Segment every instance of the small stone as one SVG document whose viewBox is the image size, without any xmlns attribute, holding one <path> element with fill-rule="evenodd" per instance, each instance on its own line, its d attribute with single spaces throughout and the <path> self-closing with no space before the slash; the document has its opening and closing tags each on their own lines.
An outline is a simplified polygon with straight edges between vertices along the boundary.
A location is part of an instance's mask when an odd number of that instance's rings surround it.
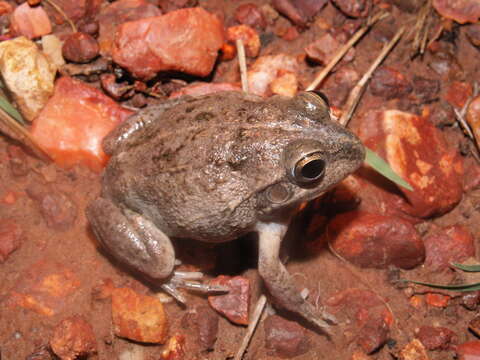
<svg viewBox="0 0 480 360">
<path fill-rule="evenodd" d="M 114 331 L 117 336 L 140 342 L 162 344 L 167 340 L 168 324 L 162 303 L 155 297 L 138 294 L 133 290 L 129 288 L 116 288 L 112 293 L 112 318 Z"/>
<path fill-rule="evenodd" d="M 197 76 L 207 76 L 213 69 L 219 50 L 224 42 L 224 32 L 223 25 L 218 17 L 199 7 L 176 10 L 164 15 L 124 23 L 118 26 L 112 53 L 114 61 L 128 70 L 136 77 L 145 80 L 151 79 L 160 71 L 178 71 Z"/>
<path fill-rule="evenodd" d="M 358 336 L 355 341 L 362 348 L 365 353 L 370 354 L 374 352 L 379 349 L 387 342 L 389 333 L 389 327 L 383 318 L 377 317 L 373 317 L 368 319 L 365 325 L 361 329 Z"/>
<path fill-rule="evenodd" d="M 288 18 L 295 24 L 301 27 L 306 27 L 308 22 L 327 4 L 327 0 L 273 0 L 272 3 L 273 7 L 279 12 L 284 15 Z"/>
<path fill-rule="evenodd" d="M 291 26 L 287 28 L 286 32 L 282 35 L 282 39 L 286 40 L 287 41 L 292 41 L 298 38 L 300 34 L 295 26 Z"/>
<path fill-rule="evenodd" d="M 480 304 L 480 291 L 475 291 L 471 292 L 468 292 L 464 293 L 461 297 L 461 302 L 463 306 L 467 309 L 472 311 L 477 309 L 479 304 Z M 477 335 L 480 336 L 480 333 Z"/>
<path fill-rule="evenodd" d="M 265 346 L 270 356 L 277 356 L 283 358 L 292 358 L 306 353 L 310 350 L 311 346 L 309 338 L 307 337 L 306 330 L 297 323 L 295 322 L 286 320 L 277 315 L 273 315 L 266 318 L 264 322 L 265 338 Z"/>
<path fill-rule="evenodd" d="M 258 30 L 262 30 L 266 28 L 267 24 L 266 18 L 260 8 L 256 5 L 252 3 L 244 3 L 237 7 L 234 14 L 235 19 L 238 23 L 248 25 Z"/>
<path fill-rule="evenodd" d="M 370 83 L 370 90 L 373 95 L 382 97 L 387 100 L 397 98 L 401 98 L 406 96 L 412 91 L 412 87 L 410 83 L 402 73 L 395 69 L 388 67 L 382 67 L 375 72 Z"/>
<path fill-rule="evenodd" d="M 175 336 L 170 337 L 166 345 L 166 349 L 162 351 L 161 356 L 161 360 L 183 360 L 185 353 L 185 336 L 179 334 L 173 335 Z"/>
<path fill-rule="evenodd" d="M 476 0 L 433 0 L 432 4 L 435 9 L 442 17 L 453 20 L 461 24 L 469 22 L 473 23 L 477 22 L 480 17 L 480 3 Z"/>
<path fill-rule="evenodd" d="M 237 40 L 242 40 L 245 48 L 245 52 L 246 56 L 253 58 L 258 57 L 260 50 L 260 39 L 258 33 L 251 27 L 247 25 L 239 25 L 227 28 L 227 40 L 234 44 Z"/>
<path fill-rule="evenodd" d="M 2 219 L 0 222 L 0 264 L 5 262 L 11 254 L 21 246 L 21 240 L 23 232 L 19 226 L 12 220 Z"/>
<path fill-rule="evenodd" d="M 428 360 L 431 358 L 429 358 L 426 350 L 422 343 L 417 339 L 413 339 L 413 340 L 403 347 L 399 354 L 399 360 Z"/>
<path fill-rule="evenodd" d="M 480 359 L 480 341 L 478 340 L 474 340 L 472 341 L 465 342 L 463 343 L 458 345 L 456 351 L 458 359 L 459 360 L 476 360 Z"/>
<path fill-rule="evenodd" d="M 298 80 L 296 74 L 290 72 L 286 72 L 275 79 L 274 79 L 270 85 L 270 88 L 273 94 L 284 95 L 282 96 L 293 97 L 297 93 L 298 87 Z"/>
<path fill-rule="evenodd" d="M 85 33 L 80 32 L 76 32 L 68 36 L 65 40 L 62 47 L 62 51 L 63 57 L 67 60 L 78 63 L 85 63 L 89 62 L 98 56 L 99 52 L 99 46 L 96 39 L 90 35 Z"/>
<path fill-rule="evenodd" d="M 94 333 L 92 327 L 82 316 L 75 315 L 61 321 L 55 328 L 52 338 L 50 340 L 50 345 L 54 353 L 63 360 L 73 360 L 79 357 L 86 357 L 97 352 L 97 345 Z"/>
<path fill-rule="evenodd" d="M 333 57 L 338 49 L 343 45 L 343 42 L 339 40 L 331 34 L 327 33 L 308 45 L 305 49 L 307 56 L 311 59 L 321 64 L 326 65 L 330 62 Z M 347 53 L 342 60 L 344 63 L 352 61 L 354 57 L 355 53 L 354 49 L 352 47 Z"/>
<path fill-rule="evenodd" d="M 433 307 L 442 308 L 446 308 L 449 303 L 450 297 L 451 296 L 434 293 L 427 293 L 425 297 L 425 300 L 427 304 Z"/>
<path fill-rule="evenodd" d="M 224 295 L 210 296 L 208 298 L 210 306 L 234 323 L 242 325 L 248 325 L 249 319 L 250 284 L 249 279 L 241 276 L 231 277 L 222 275 L 210 281 L 212 285 L 219 285 L 226 286 L 230 292 Z"/>
<path fill-rule="evenodd" d="M 425 266 L 433 270 L 441 270 L 449 268 L 452 263 L 460 263 L 469 258 L 475 256 L 475 250 L 474 239 L 467 229 L 460 225 L 455 225 L 439 229 L 432 234 L 425 237 L 424 242 L 426 250 L 426 255 Z"/>
<path fill-rule="evenodd" d="M 52 33 L 52 26 L 49 17 L 41 5 L 32 7 L 26 2 L 23 3 L 15 8 L 11 16 L 11 27 L 13 32 L 18 36 L 24 36 L 30 39 L 36 38 Z"/>
<path fill-rule="evenodd" d="M 449 349 L 451 344 L 456 342 L 456 334 L 448 328 L 441 327 L 427 326 L 421 326 L 416 335 L 416 337 L 420 340 L 427 350 L 445 350 Z"/>
<path fill-rule="evenodd" d="M 347 16 L 355 18 L 368 16 L 369 11 L 371 6 L 371 0 L 333 0 L 332 2 L 339 8 L 341 12 Z"/>
<path fill-rule="evenodd" d="M 26 188 L 27 195 L 35 201 L 39 207 L 42 215 L 48 227 L 50 227 L 61 231 L 65 231 L 72 227 L 77 217 L 77 206 L 68 195 L 58 190 L 54 190 L 48 186 L 42 185 L 38 183 L 33 183 Z"/>
<path fill-rule="evenodd" d="M 329 224 L 327 231 L 332 248 L 343 258 L 358 266 L 363 267 L 386 268 L 391 265 L 405 269 L 409 269 L 419 265 L 423 262 L 425 255 L 425 249 L 422 241 L 416 230 L 411 223 L 400 218 L 364 212 L 354 211 L 336 216 Z"/>
</svg>

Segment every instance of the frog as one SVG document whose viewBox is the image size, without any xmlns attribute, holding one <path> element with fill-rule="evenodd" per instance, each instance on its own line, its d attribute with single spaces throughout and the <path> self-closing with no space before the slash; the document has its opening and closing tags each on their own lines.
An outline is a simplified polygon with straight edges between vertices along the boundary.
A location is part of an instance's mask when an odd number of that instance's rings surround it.
<svg viewBox="0 0 480 360">
<path fill-rule="evenodd" d="M 280 247 L 293 215 L 301 204 L 321 196 L 358 168 L 364 160 L 365 150 L 359 139 L 350 131 L 331 119 L 327 99 L 315 92 L 303 91 L 292 97 L 277 95 L 267 98 L 236 91 L 227 91 L 195 97 L 185 96 L 169 100 L 140 110 L 106 136 L 103 142 L 104 152 L 111 156 L 102 176 L 102 193 L 87 206 L 86 215 L 99 242 L 107 252 L 130 269 L 156 283 L 176 297 L 179 283 L 187 286 L 188 281 L 182 281 L 185 274 L 175 271 L 176 260 L 172 240 L 185 238 L 211 243 L 231 241 L 249 233 L 258 233 L 258 271 L 270 294 L 281 306 L 299 315 L 322 331 L 328 334 L 337 319 L 322 307 L 315 307 L 301 295 L 294 280 L 281 260 Z M 203 289 L 209 291 L 208 285 Z"/>
</svg>

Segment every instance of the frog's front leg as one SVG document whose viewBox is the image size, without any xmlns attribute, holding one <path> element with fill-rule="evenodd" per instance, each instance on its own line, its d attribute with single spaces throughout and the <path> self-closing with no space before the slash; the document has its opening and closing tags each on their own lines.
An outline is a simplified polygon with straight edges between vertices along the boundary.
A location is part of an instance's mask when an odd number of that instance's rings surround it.
<svg viewBox="0 0 480 360">
<path fill-rule="evenodd" d="M 276 299 L 287 309 L 298 314 L 328 334 L 329 326 L 325 320 L 331 322 L 335 322 L 335 318 L 331 315 L 324 311 L 319 312 L 315 307 L 304 299 L 296 287 L 293 279 L 280 260 L 279 254 L 281 242 L 288 228 L 287 224 L 271 223 L 265 223 L 259 222 L 256 227 L 259 235 L 259 258 L 258 262 L 259 272 L 271 294 Z"/>
</svg>

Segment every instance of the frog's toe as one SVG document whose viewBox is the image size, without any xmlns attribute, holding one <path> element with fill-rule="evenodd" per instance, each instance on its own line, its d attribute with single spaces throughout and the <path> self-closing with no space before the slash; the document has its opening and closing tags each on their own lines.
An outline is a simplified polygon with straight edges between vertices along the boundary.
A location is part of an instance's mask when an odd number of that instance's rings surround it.
<svg viewBox="0 0 480 360">
<path fill-rule="evenodd" d="M 203 274 L 200 272 L 187 272 L 175 271 L 171 277 L 167 282 L 162 285 L 162 289 L 182 304 L 186 304 L 186 301 L 184 297 L 178 290 L 180 288 L 202 293 L 210 294 L 215 293 L 225 293 L 230 290 L 224 286 L 218 285 L 213 285 L 205 283 L 201 283 L 197 280 L 201 280 L 203 278 Z"/>
</svg>

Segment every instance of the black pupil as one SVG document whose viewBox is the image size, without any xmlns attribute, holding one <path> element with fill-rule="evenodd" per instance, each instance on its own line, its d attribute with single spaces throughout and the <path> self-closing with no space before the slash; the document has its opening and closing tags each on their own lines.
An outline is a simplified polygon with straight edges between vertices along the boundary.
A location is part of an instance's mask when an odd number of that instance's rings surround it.
<svg viewBox="0 0 480 360">
<path fill-rule="evenodd" d="M 301 170 L 301 175 L 306 179 L 312 180 L 318 178 L 323 172 L 325 167 L 325 163 L 323 160 L 319 159 L 313 159 L 304 165 Z"/>
</svg>

